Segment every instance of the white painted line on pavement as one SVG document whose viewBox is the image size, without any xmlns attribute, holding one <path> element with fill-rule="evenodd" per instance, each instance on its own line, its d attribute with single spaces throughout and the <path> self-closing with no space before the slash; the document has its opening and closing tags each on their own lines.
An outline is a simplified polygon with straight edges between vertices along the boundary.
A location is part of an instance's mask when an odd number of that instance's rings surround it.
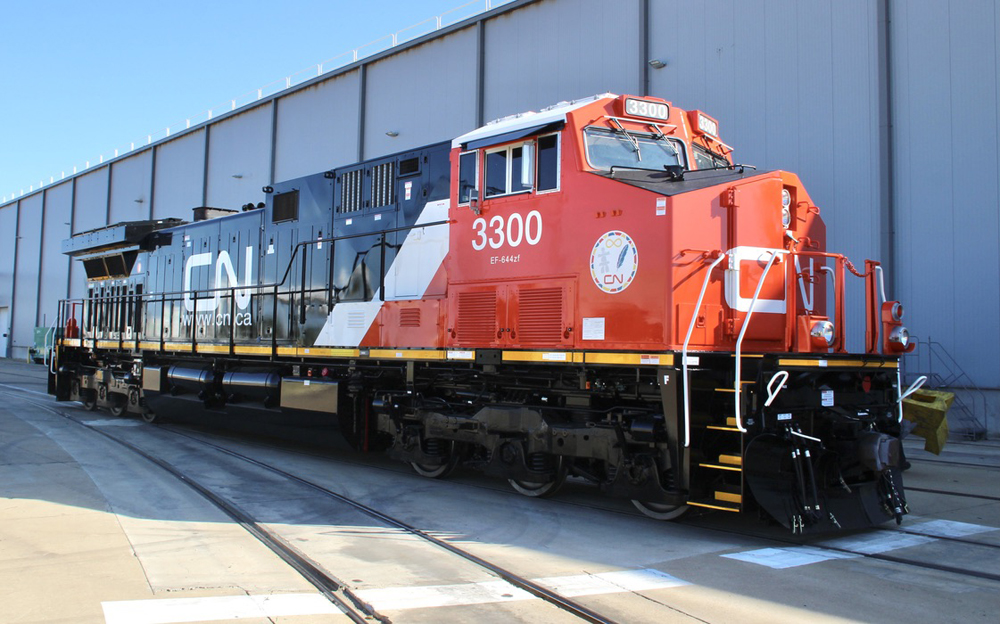
<svg viewBox="0 0 1000 624">
<path fill-rule="evenodd" d="M 376 610 L 384 611 L 518 601 L 535 599 L 535 596 L 504 581 L 485 582 L 438 586 L 384 588 L 361 590 L 355 592 L 360 598 L 373 605 Z M 689 583 L 665 573 L 651 569 L 643 569 L 558 577 L 539 578 L 532 581 L 567 597 L 573 597 L 602 594 L 645 591 L 683 586 Z"/>
<path fill-rule="evenodd" d="M 131 427 L 142 426 L 146 423 L 138 420 L 124 420 L 102 419 L 100 420 L 83 421 L 82 424 L 91 427 Z"/>
<path fill-rule="evenodd" d="M 275 594 L 271 595 L 206 597 L 202 598 L 161 599 L 102 602 L 106 624 L 173 624 L 177 623 L 235 619 L 253 617 L 258 618 L 341 613 L 339 609 L 320 594 Z"/>
<path fill-rule="evenodd" d="M 571 597 L 610 593 L 633 592 L 677 587 L 691 584 L 687 582 L 655 569 L 643 569 L 639 570 L 626 570 L 594 574 L 537 579 L 536 582 L 549 588 L 564 596 Z"/>
<path fill-rule="evenodd" d="M 774 569 L 783 569 L 816 563 L 829 560 L 856 558 L 862 556 L 857 554 L 840 552 L 822 549 L 809 546 L 795 546 L 780 548 L 766 548 L 722 555 L 722 557 L 738 560 L 765 566 Z"/>
<path fill-rule="evenodd" d="M 265 596 L 246 596 L 139 600 L 102 603 L 107 624 L 169 624 L 255 617 L 272 617 L 339 613 L 336 607 L 319 594 L 277 594 Z M 357 596 L 380 611 L 415 609 L 530 600 L 537 599 L 534 595 L 501 580 L 487 582 L 432 586 L 375 588 L 355 591 Z M 684 586 L 690 583 L 654 569 L 644 569 L 535 579 L 535 583 L 549 588 L 567 597 L 654 590 Z"/>
<path fill-rule="evenodd" d="M 378 588 L 354 591 L 356 595 L 379 611 L 440 607 L 529 600 L 535 596 L 504 581 L 494 581 L 454 585 Z"/>
<path fill-rule="evenodd" d="M 945 520 L 934 520 L 926 522 L 912 524 L 907 527 L 913 531 L 932 536 L 941 537 L 963 537 L 985 532 L 1000 530 L 1000 528 L 962 522 Z"/>
<path fill-rule="evenodd" d="M 841 549 L 864 554 L 878 554 L 894 550 L 916 546 L 936 541 L 935 538 L 898 532 L 884 531 L 874 531 L 866 534 L 843 537 L 818 543 L 822 546 Z"/>
</svg>

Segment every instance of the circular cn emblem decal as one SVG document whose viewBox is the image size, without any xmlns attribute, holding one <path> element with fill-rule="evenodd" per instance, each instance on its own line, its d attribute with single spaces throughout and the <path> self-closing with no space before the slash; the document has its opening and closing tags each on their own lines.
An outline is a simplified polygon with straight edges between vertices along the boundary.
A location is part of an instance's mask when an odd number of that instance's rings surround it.
<svg viewBox="0 0 1000 624">
<path fill-rule="evenodd" d="M 626 233 L 619 231 L 609 231 L 600 237 L 594 245 L 590 258 L 590 271 L 595 284 L 603 291 L 612 294 L 619 293 L 629 286 L 636 274 L 638 263 L 638 251 L 634 242 Z"/>
</svg>

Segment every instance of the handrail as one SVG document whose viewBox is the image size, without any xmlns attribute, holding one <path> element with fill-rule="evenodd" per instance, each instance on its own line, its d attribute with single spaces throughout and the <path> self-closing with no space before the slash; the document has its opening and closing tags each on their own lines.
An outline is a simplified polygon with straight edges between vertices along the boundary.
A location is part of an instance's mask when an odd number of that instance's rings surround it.
<svg viewBox="0 0 1000 624">
<path fill-rule="evenodd" d="M 771 256 L 759 280 L 753 297 L 747 310 L 746 315 L 736 342 L 735 351 L 735 377 L 734 384 L 735 390 L 734 411 L 736 426 L 743 434 L 748 430 L 742 425 L 741 398 L 742 385 L 741 380 L 741 355 L 742 343 L 760 294 L 761 289 L 769 271 L 778 257 L 790 253 L 785 250 L 770 250 Z"/>
<path fill-rule="evenodd" d="M 727 253 L 716 252 L 720 253 L 708 268 L 703 283 L 685 338 L 682 350 L 682 377 L 684 382 L 683 389 L 683 399 L 685 434 L 684 448 L 690 447 L 690 397 L 688 373 L 688 346 L 705 293 L 713 270 L 721 261 L 727 257 Z"/>
<path fill-rule="evenodd" d="M 786 382 L 789 377 L 788 371 L 781 370 L 775 373 L 767 384 L 767 388 L 768 396 L 764 404 L 764 407 L 769 407 L 781 391 L 785 382 Z M 781 380 L 778 384 L 777 389 L 773 387 L 775 383 L 780 377 Z"/>
<path fill-rule="evenodd" d="M 386 235 L 401 232 L 407 232 L 420 228 L 433 227 L 450 224 L 450 220 L 445 219 L 387 229 L 302 241 L 295 245 L 280 281 L 262 284 L 229 285 L 210 289 L 187 290 L 156 293 L 144 293 L 127 296 L 136 299 L 138 305 L 144 312 L 149 303 L 158 300 L 164 310 L 169 297 L 171 304 L 194 292 L 195 302 L 199 295 L 207 295 L 218 293 L 228 293 L 230 297 L 235 297 L 236 290 L 255 293 L 258 297 L 268 294 L 275 299 L 272 314 L 276 316 L 277 299 L 279 294 L 279 287 L 285 286 L 302 248 L 303 257 L 302 270 L 306 270 L 305 260 L 306 256 L 305 247 L 311 245 L 330 243 L 333 250 L 338 241 L 376 236 L 380 238 L 377 244 L 380 248 L 380 266 L 379 289 L 384 291 L 385 263 L 386 257 L 385 248 L 388 243 Z M 121 294 L 108 294 L 103 296 L 79 298 L 84 304 L 95 305 L 123 300 Z M 197 344 L 197 323 L 192 321 L 191 349 L 195 349 Z M 299 289 L 301 295 L 322 291 L 327 289 L 305 289 L 305 279 Z M 161 323 L 160 340 L 161 351 L 165 345 L 166 323 Z M 230 348 L 232 353 L 235 343 L 235 327 L 230 327 Z M 119 348 L 124 348 L 124 328 L 119 328 L 118 335 Z M 277 332 L 272 328 L 272 351 L 276 348 Z M 87 333 L 86 328 L 81 326 L 81 338 Z M 128 319 L 123 315 L 122 322 L 127 326 Z M 141 328 L 135 328 L 136 341 Z M 59 303 L 76 301 L 68 299 Z"/>
<path fill-rule="evenodd" d="M 229 286 L 196 290 L 200 294 L 211 294 L 217 292 L 227 292 L 235 289 L 244 290 L 256 289 L 258 293 L 264 289 L 269 289 L 285 285 L 286 281 L 298 255 L 298 248 L 319 243 L 335 243 L 339 241 L 411 230 L 415 229 L 449 224 L 451 220 L 440 220 L 435 222 L 422 223 L 385 230 L 379 230 L 342 236 L 304 241 L 297 243 L 283 275 L 280 281 L 271 283 Z M 130 295 L 141 299 L 139 301 L 146 301 L 147 294 L 161 297 L 172 296 L 181 296 L 194 292 L 193 290 L 182 290 L 157 293 L 144 293 L 140 295 Z M 106 295 L 101 297 L 68 299 L 62 301 L 90 301 L 99 302 L 116 300 L 121 295 Z"/>
</svg>

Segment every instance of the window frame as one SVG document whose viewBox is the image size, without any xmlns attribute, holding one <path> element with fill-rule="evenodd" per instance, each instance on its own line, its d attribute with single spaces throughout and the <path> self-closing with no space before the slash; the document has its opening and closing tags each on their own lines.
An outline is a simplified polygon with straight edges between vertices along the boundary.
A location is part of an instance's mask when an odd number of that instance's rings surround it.
<svg viewBox="0 0 1000 624">
<path fill-rule="evenodd" d="M 534 185 L 534 192 L 539 195 L 557 192 L 561 190 L 561 140 L 561 136 L 562 132 L 557 131 L 540 135 L 534 137 L 535 147 L 535 162 Z M 556 183 L 554 188 L 541 190 L 538 188 L 541 160 L 538 145 L 538 141 L 549 136 L 554 136 L 556 140 L 556 156 L 555 160 L 556 176 Z"/>
<path fill-rule="evenodd" d="M 712 167 L 727 167 L 732 166 L 726 158 L 722 155 L 717 153 L 710 149 L 698 144 L 693 144 L 692 147 L 693 157 L 697 165 L 697 158 L 699 154 L 706 157 L 712 161 Z M 702 169 L 700 165 L 698 169 Z"/>
<path fill-rule="evenodd" d="M 590 150 L 591 146 L 587 136 L 589 130 L 591 129 L 614 136 L 620 134 L 615 129 L 596 125 L 589 125 L 582 128 L 584 150 L 587 164 L 590 168 L 597 171 L 606 172 L 610 171 L 610 166 L 606 168 L 599 167 L 594 164 L 592 160 Z M 688 153 L 689 147 L 687 143 L 681 139 L 670 137 L 663 135 L 664 139 L 674 145 L 679 156 L 679 165 L 687 169 L 689 165 L 688 161 L 689 157 Z M 657 139 L 657 135 L 647 132 L 641 132 L 630 130 L 626 128 L 631 135 L 638 138 L 647 139 Z"/>
<path fill-rule="evenodd" d="M 522 160 L 524 156 L 524 147 L 529 145 L 534 152 L 534 139 L 511 143 L 497 147 L 485 148 L 483 152 L 483 200 L 499 198 L 534 192 L 536 184 L 536 161 L 533 161 L 531 175 L 532 182 L 529 188 L 515 191 L 511 190 L 514 178 L 513 149 L 522 148 Z M 486 177 L 489 173 L 487 160 L 490 154 L 502 153 L 507 153 L 505 168 L 505 192 L 487 196 L 486 191 L 487 182 Z"/>
<path fill-rule="evenodd" d="M 459 163 L 457 179 L 458 188 L 457 191 L 457 197 L 458 201 L 457 205 L 462 206 L 466 206 L 470 205 L 472 199 L 471 194 L 469 200 L 463 202 L 461 199 L 462 188 L 461 167 L 462 157 L 470 154 L 474 156 L 474 184 L 473 188 L 476 192 L 476 197 L 480 200 L 479 195 L 481 178 L 480 165 L 481 160 L 480 155 L 481 149 L 474 149 L 459 152 Z"/>
</svg>

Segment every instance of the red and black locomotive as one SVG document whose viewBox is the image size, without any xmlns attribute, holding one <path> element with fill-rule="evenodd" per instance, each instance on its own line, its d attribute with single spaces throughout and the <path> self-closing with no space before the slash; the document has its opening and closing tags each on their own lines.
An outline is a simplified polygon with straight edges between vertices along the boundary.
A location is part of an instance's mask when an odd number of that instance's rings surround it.
<svg viewBox="0 0 1000 624">
<path fill-rule="evenodd" d="M 727 511 L 761 509 L 793 531 L 872 525 L 906 513 L 899 466 L 900 355 L 911 348 L 899 303 L 884 300 L 878 263 L 866 260 L 863 271 L 827 248 L 821 215 L 796 175 L 736 165 L 713 117 L 649 97 L 604 95 L 498 120 L 453 140 L 264 187 L 267 201 L 233 210 L 197 207 L 193 221 L 167 220 L 122 223 L 74 235 L 63 250 L 82 261 L 88 277 L 88 297 L 63 303 L 50 389 L 59 398 L 150 419 L 221 415 L 334 425 L 358 449 L 384 449 L 425 476 L 442 477 L 461 465 L 500 476 L 526 496 L 552 495 L 568 476 L 589 480 L 610 495 L 632 499 L 647 515 L 670 520 L 692 505 Z M 864 352 L 848 353 L 845 296 L 849 280 L 865 295 Z"/>
</svg>

